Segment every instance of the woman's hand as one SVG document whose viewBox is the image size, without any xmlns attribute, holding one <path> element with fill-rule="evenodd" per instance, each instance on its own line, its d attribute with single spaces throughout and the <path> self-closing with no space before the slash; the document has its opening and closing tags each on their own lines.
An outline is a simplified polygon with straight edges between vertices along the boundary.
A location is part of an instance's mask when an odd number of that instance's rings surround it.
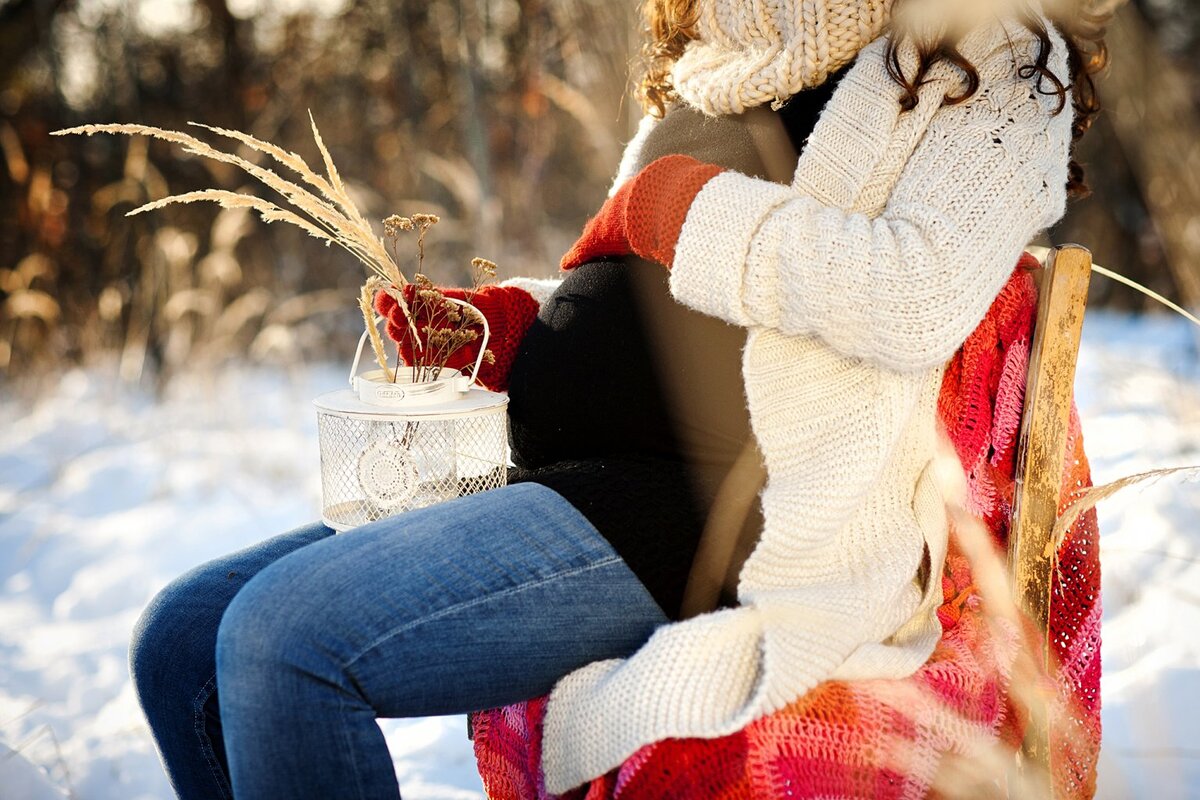
<svg viewBox="0 0 1200 800">
<path fill-rule="evenodd" d="M 569 270 L 589 261 L 605 257 L 636 255 L 669 268 L 673 264 L 677 240 L 691 203 L 704 185 L 724 169 L 715 165 L 704 163 L 685 155 L 670 155 L 656 159 L 634 176 L 625 181 L 586 225 L 581 236 L 562 259 L 560 265 L 563 270 Z"/>
<path fill-rule="evenodd" d="M 521 340 L 538 313 L 538 303 L 527 291 L 516 287 L 488 284 L 472 293 L 465 289 L 436 287 L 443 297 L 471 303 L 487 320 L 491 335 L 487 348 L 491 355 L 486 354 L 478 376 L 479 383 L 492 391 L 504 391 L 507 387 L 512 364 Z M 400 292 L 413 315 L 412 327 L 395 297 L 385 292 L 379 292 L 375 300 L 375 308 L 387 321 L 387 334 L 397 345 L 401 359 L 408 365 L 415 363 L 419 347 L 426 348 L 429 330 L 453 330 L 461 326 L 441 301 L 424 301 L 419 295 L 423 287 L 409 282 Z M 478 357 L 483 335 L 483 324 L 477 322 L 468 324 L 464 328 L 477 334 L 476 338 L 456 348 L 445 362 L 446 367 L 459 370 L 472 366 Z M 411 327 L 417 328 L 415 338 Z"/>
</svg>

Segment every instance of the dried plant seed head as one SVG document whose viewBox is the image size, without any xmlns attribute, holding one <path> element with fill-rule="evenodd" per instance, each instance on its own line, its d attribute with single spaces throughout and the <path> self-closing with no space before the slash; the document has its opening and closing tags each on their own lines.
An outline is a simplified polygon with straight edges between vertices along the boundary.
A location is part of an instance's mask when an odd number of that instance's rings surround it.
<svg viewBox="0 0 1200 800">
<path fill-rule="evenodd" d="M 411 216 L 411 223 L 423 232 L 433 225 L 441 221 L 437 215 L 432 214 L 418 213 Z"/>
<path fill-rule="evenodd" d="M 408 231 L 413 229 L 414 225 L 413 220 L 409 218 L 393 214 L 384 219 L 384 228 L 385 236 L 392 238 L 396 238 L 401 231 Z"/>
<path fill-rule="evenodd" d="M 483 356 L 484 362 L 489 365 L 493 365 L 496 363 L 496 359 L 495 355 L 490 348 L 485 350 Z"/>
<path fill-rule="evenodd" d="M 472 258 L 471 264 L 473 268 L 484 275 L 491 277 L 496 277 L 497 265 L 492 261 L 480 257 Z"/>
<path fill-rule="evenodd" d="M 483 314 L 474 306 L 461 306 L 462 310 L 470 321 L 477 324 L 483 324 L 485 321 Z"/>
<path fill-rule="evenodd" d="M 452 347 L 456 349 L 461 346 L 476 340 L 478 337 L 478 333 L 470 329 L 459 329 L 450 332 L 450 340 Z"/>
<path fill-rule="evenodd" d="M 413 280 L 414 284 L 421 288 L 430 288 L 434 286 L 432 282 L 424 273 L 415 273 Z"/>
</svg>

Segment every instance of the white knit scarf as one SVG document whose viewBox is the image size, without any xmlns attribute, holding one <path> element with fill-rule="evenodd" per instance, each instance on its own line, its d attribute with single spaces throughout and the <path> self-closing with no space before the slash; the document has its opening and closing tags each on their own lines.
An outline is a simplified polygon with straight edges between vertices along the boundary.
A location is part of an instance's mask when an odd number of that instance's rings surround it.
<svg viewBox="0 0 1200 800">
<path fill-rule="evenodd" d="M 690 42 L 669 76 L 681 100 L 709 115 L 734 114 L 769 102 L 777 105 L 803 89 L 819 85 L 831 74 L 855 58 L 862 48 L 881 34 L 889 22 L 892 0 L 698 0 L 697 40 Z"/>
</svg>

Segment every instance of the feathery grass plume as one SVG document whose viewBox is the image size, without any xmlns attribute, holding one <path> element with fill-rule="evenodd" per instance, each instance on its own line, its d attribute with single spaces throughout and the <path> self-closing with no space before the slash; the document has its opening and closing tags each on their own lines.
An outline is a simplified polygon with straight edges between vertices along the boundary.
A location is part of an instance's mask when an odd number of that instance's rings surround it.
<svg viewBox="0 0 1200 800">
<path fill-rule="evenodd" d="M 300 158 L 245 134 L 230 137 L 255 150 L 267 154 L 289 167 L 318 192 L 330 198 L 326 200 L 292 181 L 235 154 L 220 150 L 186 133 L 138 124 L 92 124 L 54 131 L 53 135 L 108 133 L 145 136 L 181 145 L 185 152 L 235 166 L 286 198 L 296 210 L 308 216 L 313 226 L 327 232 L 328 242 L 340 246 L 384 279 L 403 285 L 405 279 L 386 249 L 381 238 L 376 235 L 345 191 L 340 177 L 321 178 Z M 179 197 L 192 196 L 188 203 L 202 198 L 189 194 L 163 198 L 156 207 L 176 202 Z M 293 218 L 277 215 L 277 221 L 295 222 Z M 325 158 L 328 152 L 320 142 Z M 328 158 L 327 167 L 333 164 Z"/>
<path fill-rule="evenodd" d="M 327 200 L 337 203 L 338 199 L 330 183 L 322 176 L 315 172 L 299 154 L 286 150 L 271 143 L 242 132 L 197 122 L 189 121 L 188 125 L 203 129 L 224 137 L 234 139 L 255 151 L 267 154 L 280 164 L 289 168 L 307 183 L 320 191 Z"/>
<path fill-rule="evenodd" d="M 257 197 L 226 190 L 209 189 L 196 191 L 175 195 L 145 204 L 127 212 L 126 216 L 133 216 L 174 204 L 187 204 L 195 202 L 213 202 L 224 208 L 247 208 L 257 211 L 264 222 L 287 222 L 303 229 L 312 237 L 322 240 L 328 245 L 335 242 L 335 238 L 305 219 L 270 202 Z"/>
<path fill-rule="evenodd" d="M 308 114 L 315 142 L 324 162 L 329 180 L 337 197 L 341 200 L 350 215 L 356 218 L 356 220 L 365 224 L 364 220 L 346 191 L 345 186 L 324 143 L 310 109 Z"/>
<path fill-rule="evenodd" d="M 1126 476 L 1103 485 L 1090 487 L 1082 491 L 1058 518 L 1047 543 L 1046 552 L 1047 557 L 1057 552 L 1069 530 L 1079 517 L 1102 501 L 1129 487 L 1158 479 L 1170 475 L 1181 474 L 1185 480 L 1200 478 L 1200 465 L 1158 469 Z"/>
<path fill-rule="evenodd" d="M 414 381 L 438 375 L 452 354 L 480 336 L 468 326 L 485 323 L 477 309 L 453 304 L 424 276 L 425 234 L 441 220 L 436 214 L 420 213 L 407 217 L 392 214 L 383 220 L 383 236 L 378 235 L 356 206 L 309 111 L 312 136 L 323 161 L 324 176 L 298 154 L 242 132 L 193 122 L 187 124 L 240 144 L 290 170 L 300 181 L 290 180 L 242 156 L 215 147 L 187 133 L 139 124 L 90 124 L 54 131 L 54 135 L 106 133 L 149 137 L 180 145 L 185 152 L 237 167 L 283 197 L 292 208 L 253 195 L 218 189 L 191 191 L 148 202 L 127 213 L 131 216 L 175 204 L 213 202 L 225 208 L 244 208 L 256 211 L 265 222 L 287 222 L 329 245 L 335 244 L 353 255 L 373 273 L 359 291 L 359 305 L 377 362 L 394 383 L 399 372 L 388 367 L 386 352 L 375 321 L 374 301 L 381 290 L 393 298 L 403 313 L 415 348 Z M 411 307 L 402 290 L 408 283 L 400 267 L 397 243 L 401 232 L 417 231 L 417 262 L 415 308 Z M 480 287 L 496 276 L 496 264 L 486 259 L 472 259 L 473 281 L 466 298 L 469 304 Z M 418 336 L 418 319 L 422 322 L 426 340 Z M 485 349 L 483 357 L 494 362 L 494 354 Z"/>
<path fill-rule="evenodd" d="M 371 276 L 361 288 L 359 300 L 359 305 L 376 360 L 390 382 L 395 382 L 399 370 L 390 371 L 384 346 L 375 320 L 374 301 L 377 292 L 381 290 L 386 284 L 380 276 Z"/>
</svg>

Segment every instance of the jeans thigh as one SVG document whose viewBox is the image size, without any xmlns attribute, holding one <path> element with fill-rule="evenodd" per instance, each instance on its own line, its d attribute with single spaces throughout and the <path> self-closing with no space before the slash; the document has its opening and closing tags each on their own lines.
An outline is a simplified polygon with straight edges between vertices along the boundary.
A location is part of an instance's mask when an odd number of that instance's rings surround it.
<svg viewBox="0 0 1200 800">
<path fill-rule="evenodd" d="M 460 713 L 512 702 L 547 692 L 560 676 L 593 660 L 628 655 L 669 619 L 646 589 L 589 521 L 554 490 L 529 482 L 500 488 L 398 515 L 316 543 L 274 563 L 242 589 L 230 610 L 239 640 L 270 648 L 289 666 L 334 684 L 352 688 L 382 717 Z"/>
</svg>

